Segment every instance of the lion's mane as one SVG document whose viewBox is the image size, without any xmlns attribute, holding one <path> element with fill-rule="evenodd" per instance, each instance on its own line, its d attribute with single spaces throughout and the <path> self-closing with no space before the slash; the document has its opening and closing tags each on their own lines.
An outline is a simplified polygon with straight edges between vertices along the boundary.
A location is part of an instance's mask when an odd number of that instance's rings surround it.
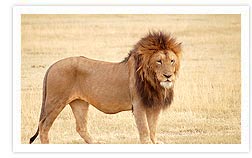
<svg viewBox="0 0 252 158">
<path fill-rule="evenodd" d="M 139 41 L 133 48 L 130 52 L 128 57 L 123 61 L 127 61 L 130 56 L 133 56 L 135 61 L 135 81 L 137 92 L 140 97 L 143 104 L 147 108 L 160 108 L 164 109 L 168 107 L 173 100 L 174 93 L 173 92 L 173 88 L 167 89 L 163 88 L 155 76 L 155 74 L 148 64 L 153 54 L 162 50 L 164 51 L 171 50 L 175 53 L 178 58 L 178 62 L 175 68 L 175 75 L 177 75 L 180 66 L 181 50 L 181 43 L 177 43 L 175 38 L 173 38 L 170 34 L 166 34 L 162 32 L 151 32 Z"/>
</svg>

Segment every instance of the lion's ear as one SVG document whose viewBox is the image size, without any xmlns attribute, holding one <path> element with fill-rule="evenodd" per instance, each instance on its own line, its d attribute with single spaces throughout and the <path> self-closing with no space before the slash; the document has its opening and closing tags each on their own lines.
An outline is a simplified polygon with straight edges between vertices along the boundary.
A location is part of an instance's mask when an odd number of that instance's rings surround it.
<svg viewBox="0 0 252 158">
<path fill-rule="evenodd" d="M 144 54 L 143 51 L 139 50 L 137 50 L 136 53 L 138 56 L 142 56 Z"/>
<path fill-rule="evenodd" d="M 178 45 L 181 49 L 183 42 L 180 42 Z"/>
<path fill-rule="evenodd" d="M 181 57 L 182 55 L 182 42 L 179 43 L 174 47 L 172 49 L 180 60 Z"/>
</svg>

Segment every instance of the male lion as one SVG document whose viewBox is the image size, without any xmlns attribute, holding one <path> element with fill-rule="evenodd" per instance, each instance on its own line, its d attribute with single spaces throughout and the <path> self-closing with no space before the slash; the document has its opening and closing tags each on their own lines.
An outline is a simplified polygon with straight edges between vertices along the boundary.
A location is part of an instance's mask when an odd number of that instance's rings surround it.
<svg viewBox="0 0 252 158">
<path fill-rule="evenodd" d="M 94 60 L 83 57 L 72 57 L 61 60 L 52 65 L 47 71 L 44 78 L 43 87 L 43 99 L 38 128 L 34 136 L 29 139 L 31 144 L 40 132 L 40 137 L 41 143 L 49 143 L 48 134 L 49 130 L 57 116 L 68 103 L 70 105 L 76 120 L 76 130 L 85 141 L 87 143 L 100 143 L 93 140 L 90 135 L 87 128 L 87 115 L 89 103 L 99 110 L 107 114 L 112 114 L 124 111 L 133 110 L 133 112 L 139 133 L 141 143 L 162 143 L 155 140 L 155 136 L 158 118 L 161 111 L 168 107 L 171 103 L 173 99 L 173 91 L 174 83 L 180 67 L 181 47 L 181 43 L 177 43 L 170 35 L 160 32 L 154 32 L 149 34 L 140 40 L 126 58 L 121 63 L 113 63 Z"/>
</svg>

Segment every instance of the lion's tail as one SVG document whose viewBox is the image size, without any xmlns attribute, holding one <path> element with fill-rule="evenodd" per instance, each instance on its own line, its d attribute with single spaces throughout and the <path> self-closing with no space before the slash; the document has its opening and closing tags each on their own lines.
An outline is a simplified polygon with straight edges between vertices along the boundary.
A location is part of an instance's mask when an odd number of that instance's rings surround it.
<svg viewBox="0 0 252 158">
<path fill-rule="evenodd" d="M 43 93 L 42 104 L 40 116 L 39 121 L 39 123 L 43 122 L 45 119 L 45 104 L 46 96 L 47 88 L 46 90 L 47 84 L 47 79 L 48 73 L 50 69 L 51 68 L 49 68 L 46 73 L 43 81 Z M 39 128 L 38 126 L 36 133 L 31 137 L 29 142 L 30 144 L 33 143 L 33 142 L 37 137 L 39 133 Z"/>
</svg>

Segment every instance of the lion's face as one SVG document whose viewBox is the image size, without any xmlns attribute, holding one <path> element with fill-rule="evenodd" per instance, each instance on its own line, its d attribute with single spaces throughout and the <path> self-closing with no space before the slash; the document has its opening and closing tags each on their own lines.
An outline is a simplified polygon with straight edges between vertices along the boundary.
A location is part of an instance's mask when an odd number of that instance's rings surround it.
<svg viewBox="0 0 252 158">
<path fill-rule="evenodd" d="M 155 77 L 158 81 L 161 86 L 165 88 L 172 88 L 174 84 L 176 77 L 176 69 L 178 65 L 178 59 L 176 55 L 173 51 L 169 50 L 167 51 L 160 51 L 156 53 L 150 58 L 149 65 L 151 68 L 153 72 Z"/>
</svg>

